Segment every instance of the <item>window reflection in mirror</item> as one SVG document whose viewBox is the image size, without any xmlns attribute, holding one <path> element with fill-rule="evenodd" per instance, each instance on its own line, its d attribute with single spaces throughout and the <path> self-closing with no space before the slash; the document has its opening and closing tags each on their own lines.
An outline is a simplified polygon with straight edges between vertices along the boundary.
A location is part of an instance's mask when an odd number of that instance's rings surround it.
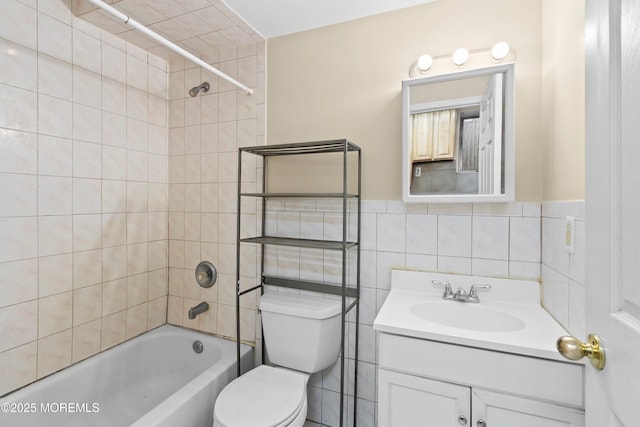
<svg viewBox="0 0 640 427">
<path fill-rule="evenodd" d="M 403 82 L 403 197 L 408 202 L 503 201 L 513 200 L 513 85 L 512 64 L 468 71 L 448 75 L 407 80 Z"/>
</svg>

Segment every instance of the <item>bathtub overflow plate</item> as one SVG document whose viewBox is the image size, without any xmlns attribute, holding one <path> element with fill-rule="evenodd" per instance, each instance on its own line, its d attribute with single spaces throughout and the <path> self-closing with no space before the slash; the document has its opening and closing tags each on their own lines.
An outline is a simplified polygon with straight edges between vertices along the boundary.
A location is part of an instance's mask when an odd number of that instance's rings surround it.
<svg viewBox="0 0 640 427">
<path fill-rule="evenodd" d="M 194 351 L 194 352 L 199 354 L 203 352 L 203 349 L 204 347 L 202 342 L 198 340 L 196 340 L 195 342 L 194 340 L 192 347 Z"/>
</svg>

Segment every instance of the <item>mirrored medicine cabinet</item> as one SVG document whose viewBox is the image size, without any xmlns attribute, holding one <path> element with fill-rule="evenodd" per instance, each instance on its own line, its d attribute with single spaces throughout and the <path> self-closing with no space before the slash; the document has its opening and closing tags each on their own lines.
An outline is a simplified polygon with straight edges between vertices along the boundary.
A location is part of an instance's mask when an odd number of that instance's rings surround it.
<svg viewBox="0 0 640 427">
<path fill-rule="evenodd" d="M 514 77 L 513 64 L 506 64 L 428 77 L 408 79 L 402 82 L 402 118 L 403 126 L 402 187 L 403 201 L 411 203 L 504 202 L 514 201 L 515 177 L 514 99 Z"/>
</svg>

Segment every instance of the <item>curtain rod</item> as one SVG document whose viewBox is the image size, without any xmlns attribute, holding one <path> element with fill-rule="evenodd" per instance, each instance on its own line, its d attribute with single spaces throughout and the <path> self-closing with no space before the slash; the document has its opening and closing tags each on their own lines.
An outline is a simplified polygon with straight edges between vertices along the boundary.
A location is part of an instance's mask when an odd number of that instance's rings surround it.
<svg viewBox="0 0 640 427">
<path fill-rule="evenodd" d="M 250 88 L 227 75 L 201 59 L 172 42 L 159 35 L 134 19 L 114 8 L 108 4 L 100 0 L 87 0 L 91 3 L 99 7 L 113 15 L 119 19 L 167 47 L 187 59 L 193 62 L 218 76 L 241 89 L 245 91 L 247 95 L 252 95 L 254 91 Z"/>
</svg>

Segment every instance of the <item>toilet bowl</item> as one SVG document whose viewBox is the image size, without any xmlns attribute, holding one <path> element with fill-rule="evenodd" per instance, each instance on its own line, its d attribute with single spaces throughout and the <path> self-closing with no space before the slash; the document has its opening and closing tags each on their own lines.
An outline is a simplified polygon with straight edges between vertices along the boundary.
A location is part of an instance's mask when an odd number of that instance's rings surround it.
<svg viewBox="0 0 640 427">
<path fill-rule="evenodd" d="M 305 421 L 307 410 L 307 402 L 306 387 L 309 375 L 302 373 L 280 368 L 263 365 L 256 368 L 235 380 L 226 387 L 217 398 L 214 409 L 214 427 L 302 427 Z"/>
<path fill-rule="evenodd" d="M 259 305 L 262 315 L 262 322 L 265 345 L 270 362 L 277 366 L 262 365 L 250 371 L 228 384 L 217 397 L 214 408 L 214 427 L 303 427 L 307 413 L 307 399 L 306 390 L 309 376 L 330 366 L 337 360 L 340 351 L 341 309 L 341 300 L 323 298 L 319 296 L 267 293 L 261 296 Z"/>
</svg>

